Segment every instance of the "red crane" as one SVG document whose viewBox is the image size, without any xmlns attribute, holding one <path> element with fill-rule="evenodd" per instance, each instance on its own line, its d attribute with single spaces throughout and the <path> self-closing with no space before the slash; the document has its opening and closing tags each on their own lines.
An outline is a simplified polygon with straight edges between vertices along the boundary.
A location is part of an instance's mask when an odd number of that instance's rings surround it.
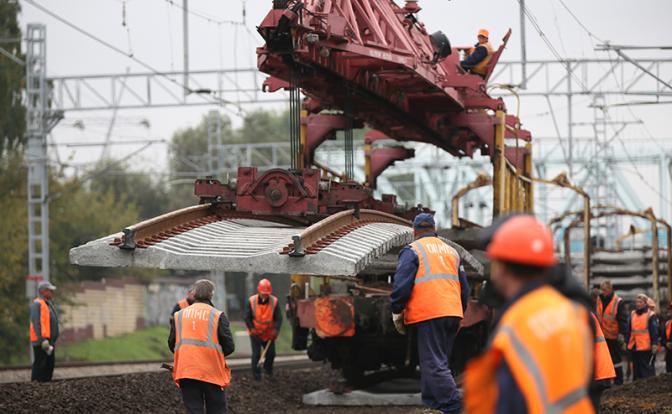
<svg viewBox="0 0 672 414">
<path fill-rule="evenodd" d="M 405 148 L 373 147 L 373 142 L 384 139 L 431 143 L 458 157 L 472 156 L 477 149 L 496 160 L 496 126 L 505 123 L 504 138 L 518 138 L 530 142 L 531 134 L 521 128 L 516 116 L 506 115 L 504 101 L 487 94 L 486 84 L 508 41 L 510 30 L 505 34 L 502 45 L 494 52 L 484 77 L 466 72 L 459 64 L 459 48 L 452 48 L 442 31 L 429 34 L 417 17 L 418 1 L 407 1 L 403 8 L 391 0 L 276 0 L 273 7 L 257 29 L 267 43 L 257 50 L 259 69 L 271 76 L 263 83 L 266 91 L 275 91 L 282 88 L 290 90 L 293 158 L 293 172 L 276 170 L 260 174 L 253 168 L 240 168 L 237 183 L 226 187 L 213 180 L 197 182 L 196 193 L 204 201 L 215 201 L 236 211 L 264 215 L 313 216 L 313 221 L 347 208 L 371 208 L 410 217 L 418 210 L 404 211 L 396 206 L 394 195 L 377 202 L 372 196 L 377 176 L 396 161 L 413 157 L 413 151 Z M 350 130 L 365 124 L 372 128 L 365 141 L 366 181 L 364 185 L 352 181 L 352 172 L 345 179 L 320 188 L 319 172 L 311 169 L 315 149 L 337 130 Z M 501 146 L 502 154 L 509 164 L 521 170 L 529 154 L 529 146 L 515 147 Z M 297 103 L 299 88 L 307 98 Z M 502 176 L 503 169 L 496 168 L 495 177 Z M 333 110 L 341 111 L 342 115 L 334 115 Z M 322 113 L 326 108 L 333 113 Z"/>
<path fill-rule="evenodd" d="M 349 109 L 354 118 L 398 141 L 411 141 L 431 143 L 458 157 L 472 156 L 477 148 L 485 155 L 493 156 L 496 119 L 494 111 L 506 111 L 503 99 L 488 96 L 486 84 L 510 36 L 510 29 L 502 44 L 493 55 L 485 77 L 465 72 L 459 65 L 459 50 L 452 47 L 441 31 L 430 35 L 416 16 L 420 8 L 416 1 L 407 1 L 403 8 L 391 0 L 372 1 L 364 0 L 304 0 L 300 1 L 275 1 L 274 6 L 257 29 L 267 43 L 257 50 L 259 69 L 270 75 L 264 86 L 269 91 L 299 86 L 308 99 L 303 105 L 313 114 L 323 109 Z M 520 129 L 519 120 L 513 116 L 506 116 L 508 136 L 529 140 L 530 133 Z M 513 164 L 524 158 L 507 149 L 506 156 Z M 300 84 L 291 84 L 295 78 Z"/>
</svg>

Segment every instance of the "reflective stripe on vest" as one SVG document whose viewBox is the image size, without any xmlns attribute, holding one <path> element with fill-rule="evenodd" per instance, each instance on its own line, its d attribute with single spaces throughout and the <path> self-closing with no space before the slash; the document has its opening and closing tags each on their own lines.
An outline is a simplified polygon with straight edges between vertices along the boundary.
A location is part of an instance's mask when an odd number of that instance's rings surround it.
<svg viewBox="0 0 672 414">
<path fill-rule="evenodd" d="M 614 293 L 612 298 L 605 308 L 601 298 L 598 295 L 596 307 L 596 315 L 606 338 L 609 339 L 617 339 L 619 332 L 619 328 L 617 318 L 618 307 L 622 299 Z"/>
<path fill-rule="evenodd" d="M 594 357 L 595 361 L 594 378 L 596 380 L 603 380 L 615 378 L 616 375 L 612 359 L 604 336 L 599 324 L 597 317 L 591 313 L 591 316 L 595 324 L 595 353 Z"/>
<path fill-rule="evenodd" d="M 583 385 L 576 389 L 566 394 L 555 402 L 551 403 L 547 393 L 547 385 L 541 372 L 532 355 L 510 327 L 505 327 L 500 331 L 504 334 L 508 335 L 513 347 L 521 361 L 534 379 L 536 389 L 536 393 L 541 399 L 543 406 L 543 413 L 561 413 L 566 409 L 579 402 L 587 396 L 587 387 Z"/>
<path fill-rule="evenodd" d="M 275 328 L 273 319 L 273 315 L 278 303 L 278 299 L 274 296 L 270 295 L 268 304 L 259 304 L 259 295 L 254 295 L 249 298 L 252 314 L 253 325 L 257 331 L 258 336 L 263 342 L 272 339 L 272 335 Z"/>
<path fill-rule="evenodd" d="M 230 383 L 231 375 L 230 370 L 226 364 L 223 352 L 217 334 L 221 312 L 206 303 L 197 303 L 177 312 L 175 319 L 176 340 L 174 358 L 173 379 L 179 387 L 181 379 L 192 379 L 217 385 L 224 388 Z"/>
<path fill-rule="evenodd" d="M 651 339 L 648 327 L 650 317 L 654 314 L 650 311 L 648 311 L 638 315 L 636 311 L 632 311 L 631 316 L 631 329 L 630 338 L 628 342 L 628 350 L 645 351 L 651 350 Z"/>
<path fill-rule="evenodd" d="M 436 280 L 450 280 L 459 282 L 459 277 L 455 274 L 440 273 L 434 274 L 431 272 L 430 265 L 430 261 L 429 256 L 425 248 L 422 244 L 418 243 L 413 245 L 414 249 L 422 255 L 422 262 L 424 269 L 424 275 L 420 277 L 416 277 L 414 281 L 415 285 L 426 282 Z M 457 269 L 460 264 L 455 264 L 455 271 L 457 274 Z"/>
<path fill-rule="evenodd" d="M 222 350 L 220 345 L 214 342 L 213 337 L 213 332 L 215 328 L 215 318 L 216 312 L 214 308 L 211 308 L 208 320 L 207 340 L 199 340 L 187 338 L 188 339 L 182 339 L 182 332 L 183 324 L 182 322 L 183 312 L 178 312 L 177 319 L 178 319 L 177 340 L 176 339 L 175 353 L 182 345 L 191 345 L 215 349 L 222 354 Z"/>
<path fill-rule="evenodd" d="M 460 263 L 459 253 L 437 237 L 422 237 L 409 245 L 418 256 L 419 266 L 415 276 L 413 289 L 405 308 L 404 317 L 406 324 L 412 324 L 436 318 L 450 316 L 463 317 L 461 298 L 461 287 L 458 274 Z"/>
<path fill-rule="evenodd" d="M 469 362 L 464 378 L 466 411 L 470 413 L 493 413 L 499 399 L 507 399 L 508 395 L 501 395 L 496 378 L 497 372 L 505 362 L 525 400 L 528 414 L 556 413 L 561 414 L 594 413 L 587 389 L 592 379 L 594 342 L 586 310 L 561 295 L 551 287 L 540 287 L 524 295 L 505 312 L 485 354 Z"/>
</svg>

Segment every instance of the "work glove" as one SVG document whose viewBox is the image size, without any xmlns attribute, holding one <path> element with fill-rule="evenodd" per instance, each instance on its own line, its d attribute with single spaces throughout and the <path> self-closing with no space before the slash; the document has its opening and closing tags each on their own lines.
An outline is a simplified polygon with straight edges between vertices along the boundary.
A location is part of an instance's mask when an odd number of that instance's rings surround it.
<svg viewBox="0 0 672 414">
<path fill-rule="evenodd" d="M 399 334 L 404 335 L 406 334 L 406 330 L 404 322 L 404 312 L 402 311 L 402 312 L 397 314 L 393 313 L 392 318 L 395 328 Z"/>
<path fill-rule="evenodd" d="M 54 348 L 49 342 L 46 338 L 45 340 L 43 340 L 41 344 L 41 348 L 48 354 L 46 355 L 51 355 L 53 352 Z"/>
<path fill-rule="evenodd" d="M 258 337 L 259 335 L 259 333 L 257 329 L 255 328 L 253 328 L 249 330 L 249 335 L 251 336 Z"/>
</svg>

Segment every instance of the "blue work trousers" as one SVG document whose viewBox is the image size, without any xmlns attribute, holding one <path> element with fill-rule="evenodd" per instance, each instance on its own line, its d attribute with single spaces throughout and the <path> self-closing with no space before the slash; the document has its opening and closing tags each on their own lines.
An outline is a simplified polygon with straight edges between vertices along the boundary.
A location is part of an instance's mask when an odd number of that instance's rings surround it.
<svg viewBox="0 0 672 414">
<path fill-rule="evenodd" d="M 453 346 L 460 324 L 461 319 L 457 317 L 442 317 L 425 321 L 415 324 L 417 331 L 419 361 L 421 373 L 421 393 L 423 403 L 433 409 L 439 410 L 445 413 L 460 412 L 462 408 L 462 400 L 449 366 L 449 361 Z"/>
</svg>

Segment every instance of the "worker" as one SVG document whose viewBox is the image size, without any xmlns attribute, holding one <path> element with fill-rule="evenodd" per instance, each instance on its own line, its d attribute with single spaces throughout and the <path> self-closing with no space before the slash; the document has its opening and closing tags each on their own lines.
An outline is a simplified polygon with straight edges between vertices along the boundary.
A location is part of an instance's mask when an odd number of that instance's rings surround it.
<svg viewBox="0 0 672 414">
<path fill-rule="evenodd" d="M 639 294 L 636 298 L 635 303 L 635 310 L 631 311 L 630 326 L 630 333 L 627 348 L 631 351 L 633 366 L 633 380 L 647 378 L 655 375 L 655 356 L 658 350 L 658 325 L 657 316 L 649 309 L 647 296 L 643 294 Z"/>
<path fill-rule="evenodd" d="M 194 295 L 193 286 L 188 289 L 185 297 L 177 302 L 176 303 L 173 309 L 172 314 L 176 313 L 176 312 L 189 306 L 194 303 Z"/>
<path fill-rule="evenodd" d="M 516 215 L 500 224 L 487 248 L 487 255 L 492 260 L 491 281 L 507 301 L 500 310 L 490 343 L 484 354 L 468 363 L 464 379 L 466 413 L 594 413 L 588 392 L 593 372 L 594 337 L 590 327 L 590 316 L 586 308 L 564 296 L 554 288 L 547 284 L 549 269 L 556 264 L 551 232 L 542 222 L 529 215 Z"/>
<path fill-rule="evenodd" d="M 489 31 L 485 29 L 479 29 L 477 37 L 477 42 L 474 47 L 470 48 L 465 51 L 465 59 L 460 62 L 461 67 L 465 70 L 479 75 L 483 77 L 487 74 L 489 64 L 491 60 L 494 50 L 489 41 Z"/>
<path fill-rule="evenodd" d="M 666 353 L 665 352 L 665 357 L 666 373 L 672 373 L 672 303 L 668 304 L 667 321 L 665 322 L 663 340 L 664 345 Z"/>
<path fill-rule="evenodd" d="M 649 309 L 653 314 L 657 314 L 657 307 L 655 301 L 651 298 L 647 296 L 647 305 Z"/>
<path fill-rule="evenodd" d="M 38 296 L 30 306 L 30 340 L 32 345 L 34 361 L 32 366 L 31 381 L 48 382 L 52 380 L 53 373 L 55 365 L 55 345 L 59 335 L 59 324 L 58 315 L 53 304 L 53 294 L 57 287 L 47 281 L 43 281 L 38 284 Z"/>
<path fill-rule="evenodd" d="M 273 367 L 275 356 L 275 342 L 279 334 L 282 322 L 282 317 L 277 298 L 272 295 L 272 286 L 270 281 L 264 278 L 259 281 L 258 286 L 258 294 L 252 295 L 249 299 L 245 309 L 244 318 L 250 338 L 252 351 L 251 364 L 254 380 L 261 380 L 262 376 L 261 370 L 259 366 L 259 362 L 262 357 L 264 358 L 263 367 L 268 377 L 272 377 L 273 373 Z"/>
<path fill-rule="evenodd" d="M 435 219 L 430 213 L 421 213 L 414 218 L 413 225 L 414 242 L 403 248 L 400 252 L 391 295 L 391 307 L 394 325 L 399 333 L 404 334 L 407 326 L 413 326 L 417 331 L 417 343 L 421 377 L 421 394 L 423 403 L 431 408 L 447 413 L 462 412 L 462 398 L 457 389 L 449 364 L 452 349 L 468 300 L 469 288 L 465 272 L 458 252 L 437 237 Z"/>
<path fill-rule="evenodd" d="M 226 412 L 226 402 L 224 389 L 230 384 L 231 373 L 224 358 L 234 352 L 235 345 L 226 314 L 215 308 L 212 303 L 215 287 L 214 283 L 206 279 L 196 281 L 193 287 L 194 303 L 190 306 L 177 312 L 175 316 L 175 323 L 170 332 L 168 340 L 169 348 L 174 354 L 173 379 L 181 391 L 186 410 L 190 414 L 206 412 L 209 414 Z"/>
<path fill-rule="evenodd" d="M 594 313 L 590 312 L 595 331 L 594 372 L 594 377 L 590 389 L 590 395 L 595 411 L 599 413 L 601 396 L 604 390 L 608 389 L 611 385 L 613 379 L 617 378 L 614 367 L 606 341 L 598 320 Z"/>
<path fill-rule="evenodd" d="M 611 281 L 605 280 L 600 285 L 600 293 L 597 298 L 595 312 L 604 335 L 609 349 L 616 373 L 616 378 L 614 382 L 617 386 L 623 384 L 623 360 L 621 354 L 621 347 L 618 340 L 624 341 L 629 327 L 629 318 L 627 310 L 622 300 L 618 295 L 614 293 Z"/>
<path fill-rule="evenodd" d="M 187 290 L 186 295 L 183 299 L 177 301 L 172 310 L 169 319 L 171 327 L 174 323 L 174 314 L 179 311 L 189 306 L 194 303 L 194 299 L 193 286 Z"/>
</svg>

